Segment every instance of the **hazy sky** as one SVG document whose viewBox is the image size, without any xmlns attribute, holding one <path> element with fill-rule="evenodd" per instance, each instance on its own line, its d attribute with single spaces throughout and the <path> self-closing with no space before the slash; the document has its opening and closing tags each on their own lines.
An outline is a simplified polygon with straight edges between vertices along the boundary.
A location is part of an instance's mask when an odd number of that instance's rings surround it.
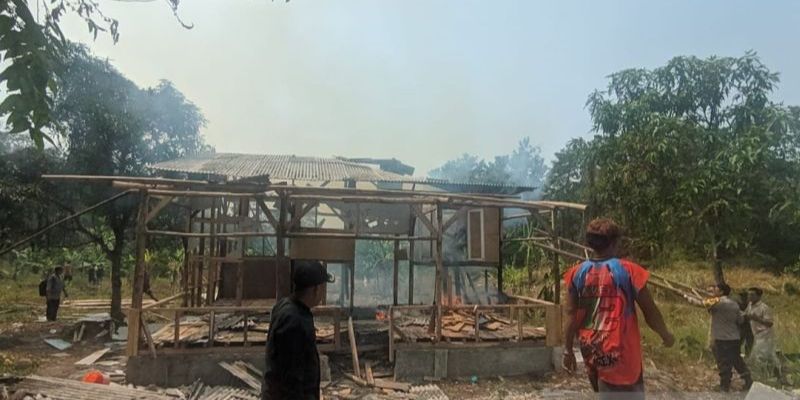
<svg viewBox="0 0 800 400">
<path fill-rule="evenodd" d="M 660 66 L 674 55 L 736 56 L 755 49 L 770 68 L 781 73 L 781 84 L 775 98 L 789 104 L 800 104 L 800 1 L 608 1 L 324 0 L 294 0 L 290 2 L 263 0 L 182 0 L 178 14 L 195 28 L 187 31 L 176 22 L 165 1 L 101 1 L 105 13 L 120 20 L 121 39 L 115 46 L 106 35 L 93 42 L 84 24 L 73 18 L 63 26 L 68 37 L 88 43 L 98 56 L 107 57 L 127 76 L 144 87 L 168 78 L 202 110 L 209 122 L 204 134 L 217 151 L 332 156 L 395 157 L 416 167 L 418 175 L 465 152 L 487 157 L 510 152 L 521 137 L 530 136 L 549 160 L 570 138 L 589 135 L 590 123 L 584 104 L 590 91 L 605 86 L 605 76 L 623 68 Z"/>
</svg>

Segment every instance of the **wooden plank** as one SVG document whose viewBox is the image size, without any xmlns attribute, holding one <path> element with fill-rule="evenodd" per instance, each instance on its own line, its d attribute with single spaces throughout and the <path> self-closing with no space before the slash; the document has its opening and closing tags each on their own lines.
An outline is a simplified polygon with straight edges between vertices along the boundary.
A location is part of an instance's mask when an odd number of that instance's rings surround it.
<svg viewBox="0 0 800 400">
<path fill-rule="evenodd" d="M 155 302 L 151 302 L 147 304 L 142 307 L 142 311 L 148 310 L 170 302 L 183 296 L 188 293 L 184 292 L 181 292 L 176 294 Z"/>
<path fill-rule="evenodd" d="M 374 384 L 375 387 L 405 392 L 409 392 L 411 389 L 411 385 L 407 383 L 401 382 L 392 381 L 383 379 L 377 379 L 376 377 Z"/>
<path fill-rule="evenodd" d="M 253 389 L 259 392 L 261 391 L 261 382 L 255 378 L 244 368 L 238 365 L 232 364 L 225 362 L 220 362 L 218 365 L 227 371 L 247 385 Z"/>
<path fill-rule="evenodd" d="M 104 348 L 96 351 L 76 362 L 75 361 L 75 365 L 79 365 L 88 366 L 93 364 L 109 351 L 112 350 L 108 347 L 104 347 Z"/>
<path fill-rule="evenodd" d="M 135 317 L 135 321 L 130 321 L 131 315 L 128 316 L 129 321 L 128 344 L 128 356 L 137 356 L 138 350 L 140 330 L 137 325 L 140 324 L 141 316 L 140 311 L 142 307 L 145 266 L 145 255 L 147 234 L 146 231 L 146 222 L 148 202 L 148 193 L 146 189 L 139 192 L 139 205 L 135 233 L 135 261 L 132 299 L 131 304 L 131 309 L 136 309 Z M 134 326 L 130 326 L 132 322 Z"/>
<path fill-rule="evenodd" d="M 155 345 L 151 334 L 147 325 L 142 319 L 140 323 L 141 328 L 147 342 L 148 347 L 150 351 L 151 355 L 154 359 L 157 357 Z"/>
<path fill-rule="evenodd" d="M 371 364 L 368 360 L 366 363 L 365 361 L 365 376 L 367 384 L 373 386 L 375 385 L 375 378 L 374 378 L 372 369 Z"/>
<path fill-rule="evenodd" d="M 348 335 L 350 344 L 353 367 L 353 370 L 356 376 L 361 376 L 360 366 L 357 347 L 356 344 L 356 340 L 353 326 L 353 322 L 352 317 L 348 317 Z"/>
<path fill-rule="evenodd" d="M 469 209 L 470 208 L 465 206 L 463 207 L 462 207 L 442 225 L 442 229 L 445 233 L 447 231 L 449 227 L 450 227 L 461 218 L 466 215 L 466 214 Z"/>
<path fill-rule="evenodd" d="M 559 305 L 553 304 L 546 309 L 545 319 L 546 345 L 553 347 L 563 344 L 563 338 L 562 307 Z"/>
</svg>

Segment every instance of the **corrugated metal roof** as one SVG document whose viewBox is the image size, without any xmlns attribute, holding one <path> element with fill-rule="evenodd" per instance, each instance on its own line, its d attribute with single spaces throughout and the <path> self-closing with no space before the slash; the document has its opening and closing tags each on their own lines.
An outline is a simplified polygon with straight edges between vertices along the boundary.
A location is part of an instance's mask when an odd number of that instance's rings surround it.
<svg viewBox="0 0 800 400">
<path fill-rule="evenodd" d="M 259 176 L 269 176 L 273 181 L 278 180 L 338 181 L 343 180 L 372 181 L 395 181 L 404 180 L 404 176 L 365 165 L 333 158 L 325 158 L 288 155 L 265 155 L 222 153 L 216 153 L 185 158 L 158 163 L 151 166 L 154 170 L 217 175 L 238 179 Z"/>
<path fill-rule="evenodd" d="M 234 179 L 267 176 L 273 181 L 291 180 L 320 181 L 339 181 L 348 180 L 389 183 L 414 183 L 433 186 L 452 192 L 515 194 L 533 190 L 535 188 L 483 182 L 455 182 L 442 179 L 412 177 L 387 171 L 368 165 L 339 158 L 329 158 L 288 155 L 264 155 L 229 153 L 213 153 L 162 162 L 151 165 L 152 169 L 160 171 L 215 175 Z"/>
</svg>

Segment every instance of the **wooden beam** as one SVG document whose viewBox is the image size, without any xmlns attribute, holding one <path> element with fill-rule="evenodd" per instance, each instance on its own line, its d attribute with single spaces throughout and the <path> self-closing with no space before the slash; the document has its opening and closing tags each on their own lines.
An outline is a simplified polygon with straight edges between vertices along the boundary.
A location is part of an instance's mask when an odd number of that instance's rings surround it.
<svg viewBox="0 0 800 400">
<path fill-rule="evenodd" d="M 231 238 L 254 237 L 275 237 L 276 233 L 258 232 L 223 232 L 213 233 L 185 232 L 171 231 L 151 230 L 147 230 L 148 234 L 156 236 L 181 237 L 184 238 L 209 238 L 213 236 L 219 238 Z"/>
<path fill-rule="evenodd" d="M 411 205 L 411 209 L 413 214 L 418 218 L 429 231 L 430 235 L 437 235 L 438 231 L 431 221 L 418 205 Z"/>
<path fill-rule="evenodd" d="M 285 241 L 286 227 L 285 222 L 287 217 L 288 205 L 288 198 L 284 195 L 282 195 L 279 201 L 279 215 L 278 222 L 276 226 L 276 266 L 275 271 L 276 295 L 276 299 L 279 299 L 289 294 L 284 292 L 283 288 L 285 283 L 289 287 L 289 282 L 285 282 L 284 273 L 288 276 L 290 266 L 286 258 Z M 283 269 L 287 269 L 287 271 L 283 271 Z"/>
<path fill-rule="evenodd" d="M 255 198 L 256 202 L 261 209 L 267 219 L 269 223 L 273 228 L 276 232 L 278 230 L 279 222 L 277 221 L 269 208 L 263 198 Z"/>
<path fill-rule="evenodd" d="M 310 201 L 301 208 L 300 212 L 292 216 L 292 218 L 289 224 L 287 229 L 290 230 L 297 226 L 298 227 L 302 219 L 308 212 L 320 203 L 316 201 Z"/>
<path fill-rule="evenodd" d="M 296 231 L 292 232 L 286 232 L 286 237 L 291 238 L 327 239 L 343 239 L 366 240 L 388 241 L 401 239 L 411 241 L 432 241 L 436 240 L 436 236 L 408 237 L 399 237 L 395 235 L 369 234 L 342 233 L 326 232 L 317 232 Z"/>
<path fill-rule="evenodd" d="M 469 207 L 464 206 L 466 207 L 462 207 L 452 216 L 443 224 L 442 228 L 445 233 L 448 229 L 450 227 L 461 218 L 466 215 L 469 208 Z"/>
<path fill-rule="evenodd" d="M 398 295 L 399 273 L 399 262 L 398 258 L 400 251 L 399 244 L 399 240 L 394 240 L 393 265 L 393 305 L 398 305 Z"/>
<path fill-rule="evenodd" d="M 175 197 L 167 196 L 160 199 L 158 203 L 151 208 L 147 215 L 146 219 L 146 223 L 150 222 L 157 217 L 160 212 L 168 205 L 169 205 Z"/>
<path fill-rule="evenodd" d="M 184 291 L 179 293 L 178 293 L 150 304 L 144 305 L 146 306 L 141 307 L 141 310 L 145 311 L 168 303 L 176 299 L 183 297 L 183 296 L 188 293 Z"/>
</svg>

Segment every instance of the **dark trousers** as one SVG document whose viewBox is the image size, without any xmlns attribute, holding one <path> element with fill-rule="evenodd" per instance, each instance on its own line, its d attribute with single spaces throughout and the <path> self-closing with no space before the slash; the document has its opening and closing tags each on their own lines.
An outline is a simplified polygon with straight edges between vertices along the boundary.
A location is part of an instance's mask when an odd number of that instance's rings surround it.
<svg viewBox="0 0 800 400">
<path fill-rule="evenodd" d="M 721 390 L 726 391 L 730 390 L 732 377 L 732 370 L 735 369 L 738 374 L 745 382 L 747 387 L 752 383 L 750 371 L 742 358 L 740 352 L 741 340 L 715 340 L 714 345 L 714 354 L 718 368 L 720 377 L 720 386 Z"/>
<path fill-rule="evenodd" d="M 56 321 L 58 309 L 60 305 L 60 299 L 50 300 L 49 298 L 46 302 L 46 317 L 47 321 Z"/>
<path fill-rule="evenodd" d="M 613 400 L 617 399 L 622 400 L 645 400 L 645 392 L 643 378 L 643 374 L 635 383 L 628 385 L 617 385 L 599 380 L 596 371 L 589 371 L 588 375 L 589 375 L 590 382 L 595 392 L 597 392 L 599 400 Z"/>
</svg>

